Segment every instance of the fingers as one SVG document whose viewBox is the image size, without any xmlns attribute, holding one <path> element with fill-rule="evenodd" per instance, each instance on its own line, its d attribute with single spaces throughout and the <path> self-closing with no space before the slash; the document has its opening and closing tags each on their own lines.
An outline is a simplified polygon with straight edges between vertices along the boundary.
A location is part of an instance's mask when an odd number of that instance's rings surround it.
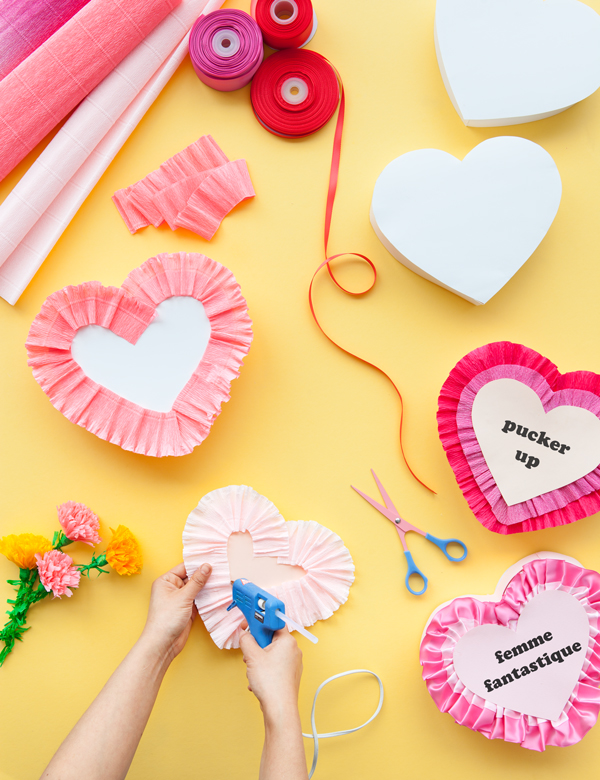
<svg viewBox="0 0 600 780">
<path fill-rule="evenodd" d="M 207 563 L 204 563 L 196 570 L 185 585 L 184 590 L 192 601 L 205 585 L 212 571 L 211 565 Z"/>
<path fill-rule="evenodd" d="M 166 573 L 170 573 L 174 574 L 182 579 L 185 579 L 187 575 L 186 572 L 185 563 L 181 562 L 171 569 Z"/>
<path fill-rule="evenodd" d="M 261 649 L 252 635 L 248 632 L 244 632 L 240 635 L 239 644 L 241 650 L 242 650 L 244 663 L 247 659 L 253 657 Z"/>
</svg>

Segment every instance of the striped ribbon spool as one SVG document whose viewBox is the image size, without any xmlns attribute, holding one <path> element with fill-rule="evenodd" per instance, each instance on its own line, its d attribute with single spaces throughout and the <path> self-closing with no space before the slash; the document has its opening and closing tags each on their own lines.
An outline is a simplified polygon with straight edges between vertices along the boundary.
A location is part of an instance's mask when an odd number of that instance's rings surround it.
<svg viewBox="0 0 600 780">
<path fill-rule="evenodd" d="M 202 82 L 219 91 L 232 91 L 242 88 L 249 83 L 261 64 L 264 55 L 262 35 L 257 23 L 249 14 L 237 9 L 223 9 L 198 18 L 190 32 L 189 51 L 193 67 L 198 77 Z"/>
<path fill-rule="evenodd" d="M 252 0 L 251 13 L 256 20 L 262 32 L 265 43 L 272 48 L 277 49 L 299 48 L 305 46 L 313 37 L 317 28 L 317 17 L 310 0 Z"/>
</svg>

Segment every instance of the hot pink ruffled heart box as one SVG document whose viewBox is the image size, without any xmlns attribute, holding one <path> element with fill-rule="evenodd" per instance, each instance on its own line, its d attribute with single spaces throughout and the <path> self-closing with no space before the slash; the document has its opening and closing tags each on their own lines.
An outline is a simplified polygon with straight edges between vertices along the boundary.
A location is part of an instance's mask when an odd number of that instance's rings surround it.
<svg viewBox="0 0 600 780">
<path fill-rule="evenodd" d="M 596 723 L 600 709 L 600 649 L 598 639 L 600 624 L 600 574 L 582 567 L 577 561 L 552 553 L 539 553 L 522 560 L 506 572 L 493 596 L 467 596 L 457 598 L 439 607 L 430 618 L 421 640 L 420 659 L 427 688 L 439 710 L 450 714 L 456 722 L 482 734 L 489 739 L 502 739 L 532 750 L 543 751 L 548 746 L 568 746 L 577 743 Z"/>
<path fill-rule="evenodd" d="M 551 361 L 526 346 L 499 341 L 476 349 L 459 361 L 444 384 L 439 397 L 437 417 L 439 436 L 458 483 L 470 507 L 479 521 L 488 529 L 503 534 L 531 531 L 570 523 L 600 511 L 600 434 L 600 375 L 585 371 L 561 374 Z M 505 402 L 510 411 L 503 415 L 499 409 L 496 440 L 483 446 L 486 423 Z M 572 439 L 585 437 L 587 429 L 588 441 L 579 442 L 587 460 L 573 470 L 567 463 L 579 455 Z M 480 428 L 476 431 L 474 411 L 495 383 L 501 392 L 488 396 L 488 409 L 478 409 Z M 535 482 L 547 463 L 556 470 L 542 488 L 536 491 Z M 514 392 L 526 395 L 521 401 L 513 402 L 507 396 Z M 508 455 L 502 463 L 501 447 L 508 447 Z M 549 421 L 566 412 L 568 420 Z M 539 411 L 524 413 L 533 405 L 539 405 Z M 563 431 L 560 436 L 562 443 L 551 431 Z M 534 486 L 528 489 L 527 478 Z M 538 423 L 527 423 L 534 418 Z M 524 485 L 515 484 L 524 479 Z"/>
<path fill-rule="evenodd" d="M 252 340 L 251 323 L 239 285 L 228 269 L 202 254 L 182 253 L 157 255 L 130 273 L 121 288 L 104 287 L 97 281 L 66 287 L 50 296 L 33 322 L 26 343 L 29 364 L 35 378 L 54 406 L 68 419 L 99 437 L 136 453 L 157 457 L 186 455 L 205 439 L 224 402 L 228 401 L 231 381 L 237 377 Z M 100 326 L 134 346 L 157 318 L 159 330 L 165 326 L 157 315 L 159 307 L 176 298 L 200 302 L 205 325 L 205 342 L 183 380 L 184 386 L 175 385 L 174 396 L 163 411 L 145 407 L 94 381 L 75 360 L 72 353 L 73 342 L 80 330 L 92 326 Z M 153 380 L 159 385 L 163 371 L 151 349 L 149 355 Z M 189 341 L 197 335 L 184 327 L 181 338 Z M 125 363 L 121 365 L 124 373 L 131 368 Z"/>
</svg>

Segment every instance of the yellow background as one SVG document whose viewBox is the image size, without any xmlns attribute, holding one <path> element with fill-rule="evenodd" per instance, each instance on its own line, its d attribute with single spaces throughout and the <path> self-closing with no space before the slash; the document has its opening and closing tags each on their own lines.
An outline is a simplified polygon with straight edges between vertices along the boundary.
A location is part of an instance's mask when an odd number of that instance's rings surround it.
<svg viewBox="0 0 600 780">
<path fill-rule="evenodd" d="M 385 379 L 331 346 L 312 323 L 307 303 L 307 283 L 322 258 L 322 226 L 334 124 L 296 143 L 272 136 L 255 121 L 249 102 L 249 89 L 220 94 L 200 83 L 186 60 L 99 182 L 17 305 L 1 304 L 1 534 L 29 531 L 50 536 L 57 525 L 55 506 L 67 500 L 83 501 L 101 515 L 103 536 L 123 522 L 139 536 L 146 560 L 142 575 L 129 579 L 112 575 L 83 584 L 71 599 L 44 602 L 30 611 L 31 630 L 0 671 L 0 779 L 35 778 L 142 630 L 151 581 L 181 559 L 181 534 L 187 515 L 206 492 L 230 484 L 248 484 L 271 499 L 287 519 L 314 519 L 339 533 L 354 557 L 357 577 L 348 601 L 331 619 L 315 626 L 318 647 L 299 640 L 305 654 L 300 709 L 306 731 L 313 692 L 325 677 L 350 668 L 368 667 L 383 677 L 387 697 L 380 717 L 363 732 L 323 743 L 317 778 L 503 778 L 552 779 L 593 773 L 600 759 L 600 726 L 576 746 L 536 753 L 500 741 L 490 742 L 438 712 L 421 679 L 418 652 L 424 622 L 437 605 L 460 594 L 492 592 L 503 570 L 525 555 L 547 549 L 574 556 L 587 567 L 600 569 L 600 545 L 597 516 L 555 530 L 503 537 L 484 530 L 467 507 L 439 443 L 435 419 L 439 389 L 456 361 L 476 347 L 502 338 L 523 343 L 552 359 L 562 372 L 584 369 L 600 372 L 598 235 L 600 228 L 600 92 L 556 117 L 512 128 L 466 129 L 453 109 L 438 71 L 433 42 L 434 0 L 395 0 L 366 4 L 329 0 L 317 4 L 319 29 L 310 47 L 328 56 L 343 76 L 348 106 L 330 252 L 358 251 L 373 258 L 380 275 L 376 289 L 362 300 L 345 297 L 323 276 L 316 285 L 316 306 L 329 333 L 391 374 L 406 399 L 406 450 L 414 469 L 439 492 L 434 497 L 411 478 L 398 453 L 398 401 Z M 205 253 L 231 269 L 242 287 L 254 325 L 254 344 L 210 437 L 187 457 L 158 460 L 128 453 L 68 422 L 49 402 L 27 368 L 24 344 L 29 326 L 48 295 L 65 285 L 96 279 L 115 286 L 151 255 L 179 250 Z M 512 133 L 540 143 L 555 159 L 563 180 L 562 204 L 549 233 L 531 259 L 487 305 L 478 308 L 405 269 L 381 247 L 369 224 L 369 206 L 375 179 L 388 162 L 404 152 L 430 146 L 463 157 L 485 138 Z M 199 620 L 185 649 L 169 671 L 129 774 L 133 780 L 196 777 L 231 780 L 257 776 L 263 726 L 257 702 L 247 690 L 240 653 L 217 650 Z M 231 159 L 246 157 L 257 195 L 230 214 L 210 244 L 188 231 L 148 228 L 131 237 L 109 198 L 115 190 L 136 181 L 204 133 L 211 133 Z M 425 596 L 413 597 L 404 588 L 405 562 L 393 529 L 349 488 L 351 483 L 376 496 L 369 468 L 374 467 L 407 519 L 439 536 L 458 536 L 469 545 L 467 561 L 453 565 L 421 537 L 408 537 L 415 560 L 431 579 Z M 320 731 L 353 727 L 368 717 L 376 705 L 377 687 L 371 679 L 351 678 L 326 688 L 317 714 Z M 13 594 L 4 580 L 15 575 L 15 566 L 0 559 L 0 604 Z M 0 185 L 4 198 L 34 158 L 33 154 Z M 363 285 L 368 275 L 349 263 L 342 275 L 349 284 Z M 72 554 L 83 562 L 89 549 L 75 544 Z M 246 0 L 229 4 L 249 10 Z M 587 1 L 599 13 L 600 0 Z"/>
</svg>

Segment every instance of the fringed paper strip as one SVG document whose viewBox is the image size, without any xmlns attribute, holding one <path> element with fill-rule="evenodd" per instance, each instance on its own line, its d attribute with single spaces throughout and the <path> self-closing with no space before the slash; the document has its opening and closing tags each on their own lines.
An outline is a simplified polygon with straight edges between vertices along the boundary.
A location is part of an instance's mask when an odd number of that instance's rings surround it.
<svg viewBox="0 0 600 780">
<path fill-rule="evenodd" d="M 600 598 L 600 576 L 597 572 L 585 569 L 561 559 L 544 558 L 523 564 L 522 568 L 511 580 L 499 601 L 480 601 L 473 597 L 456 598 L 435 612 L 426 629 L 421 643 L 420 660 L 428 690 L 441 712 L 448 712 L 458 724 L 479 732 L 489 739 L 502 739 L 532 750 L 543 751 L 548 746 L 567 746 L 579 742 L 596 722 L 600 708 L 600 649 L 598 645 Z M 458 677 L 453 663 L 454 651 L 460 638 L 477 625 L 489 624 L 515 628 L 523 607 L 538 594 L 546 590 L 561 590 L 577 598 L 586 611 L 589 621 L 589 644 L 585 660 L 576 685 L 559 719 L 552 721 L 508 710 L 480 697 L 465 687 Z"/>
<path fill-rule="evenodd" d="M 488 529 L 503 534 L 531 531 L 570 523 L 600 511 L 600 466 L 575 482 L 524 502 L 509 507 L 504 500 L 486 463 L 472 426 L 472 407 L 477 392 L 490 381 L 503 378 L 515 379 L 533 389 L 538 395 L 546 411 L 566 404 L 586 409 L 600 418 L 600 375 L 580 370 L 562 375 L 551 361 L 525 346 L 508 342 L 496 342 L 476 349 L 459 361 L 444 384 L 439 397 L 437 417 L 439 436 L 458 483 L 471 509 L 479 521 Z"/>
<path fill-rule="evenodd" d="M 228 269 L 201 254 L 159 254 L 131 272 L 120 289 L 92 282 L 58 291 L 49 297 L 31 326 L 26 344 L 29 360 L 34 376 L 55 407 L 70 420 L 102 438 L 136 453 L 158 457 L 186 455 L 205 439 L 224 402 L 229 400 L 230 382 L 238 376 L 242 362 L 250 347 L 252 332 L 246 304 L 236 280 Z M 77 330 L 88 325 L 102 325 L 133 344 L 155 317 L 156 308 L 162 301 L 175 296 L 190 296 L 203 304 L 211 329 L 209 341 L 200 363 L 168 412 L 163 413 L 147 409 L 125 399 L 88 378 L 71 355 L 71 344 Z"/>
<path fill-rule="evenodd" d="M 208 135 L 201 138 L 168 160 L 143 179 L 124 189 L 115 192 L 113 200 L 132 235 L 140 228 L 152 225 L 157 228 L 166 220 L 173 231 L 178 227 L 184 227 L 210 240 L 227 214 L 241 201 L 255 195 L 245 160 L 229 161 L 212 137 Z"/>
<path fill-rule="evenodd" d="M 286 581 L 268 590 L 284 602 L 287 614 L 305 627 L 331 616 L 347 598 L 354 576 L 354 565 L 349 552 L 338 535 L 314 521 L 285 521 L 276 508 L 268 499 L 247 486 L 228 486 L 205 495 L 189 516 L 183 534 L 184 560 L 188 577 L 204 562 L 211 563 L 213 570 L 208 582 L 196 599 L 196 607 L 217 647 L 230 649 L 238 647 L 243 615 L 239 610 L 226 611 L 232 597 L 227 545 L 231 534 L 247 532 L 252 536 L 254 557 L 276 557 L 278 564 L 301 566 L 307 573 L 298 580 Z"/>
</svg>

